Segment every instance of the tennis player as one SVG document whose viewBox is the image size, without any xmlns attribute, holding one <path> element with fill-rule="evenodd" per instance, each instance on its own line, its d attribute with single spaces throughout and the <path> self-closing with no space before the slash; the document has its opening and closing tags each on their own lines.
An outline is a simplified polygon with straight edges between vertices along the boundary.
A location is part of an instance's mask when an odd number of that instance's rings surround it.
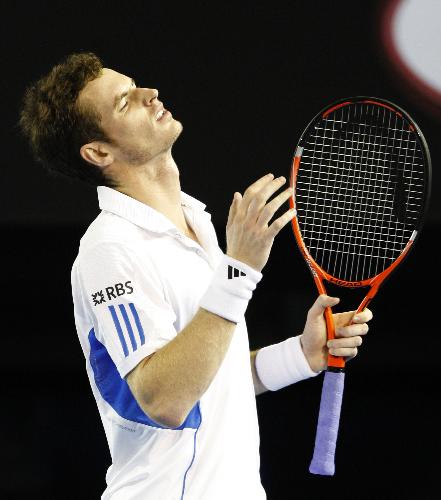
<svg viewBox="0 0 441 500">
<path fill-rule="evenodd" d="M 20 123 L 36 158 L 51 170 L 97 185 L 100 212 L 82 237 L 72 271 L 72 289 L 77 332 L 86 360 L 87 371 L 107 438 L 112 461 L 106 476 L 107 485 L 102 500 L 261 500 L 266 498 L 259 474 L 259 435 L 255 396 L 267 390 L 274 391 L 313 376 L 326 368 L 327 352 L 350 359 L 356 355 L 373 313 L 367 310 L 354 318 L 355 324 L 347 326 L 354 313 L 334 314 L 338 338 L 327 343 L 323 308 L 337 304 L 339 300 L 322 294 L 310 308 L 303 333 L 250 354 L 244 314 L 268 258 L 275 237 L 294 215 L 288 210 L 276 219 L 273 214 L 289 199 L 290 191 L 284 188 L 285 179 L 268 174 L 253 183 L 243 194 L 234 193 L 227 224 L 227 254 L 222 253 L 204 204 L 181 191 L 179 171 L 172 155 L 172 146 L 182 132 L 182 125 L 162 103 L 157 90 L 137 86 L 131 78 L 103 66 L 99 58 L 91 53 L 71 54 L 25 92 Z"/>
</svg>

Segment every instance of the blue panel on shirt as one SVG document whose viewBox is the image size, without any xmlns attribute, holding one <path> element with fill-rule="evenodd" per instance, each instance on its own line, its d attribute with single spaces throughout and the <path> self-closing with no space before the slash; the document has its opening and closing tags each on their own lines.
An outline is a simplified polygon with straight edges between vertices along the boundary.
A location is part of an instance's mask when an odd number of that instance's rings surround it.
<svg viewBox="0 0 441 500">
<path fill-rule="evenodd" d="M 90 362 L 94 373 L 95 381 L 101 395 L 106 402 L 112 406 L 116 413 L 127 420 L 158 428 L 167 428 L 157 423 L 149 418 L 139 406 L 130 389 L 126 381 L 120 377 L 118 371 L 105 346 L 96 338 L 94 328 L 89 332 L 90 352 Z M 198 429 L 201 421 L 201 416 L 198 402 L 192 409 L 183 424 L 174 430 L 180 430 L 186 428 Z"/>
</svg>

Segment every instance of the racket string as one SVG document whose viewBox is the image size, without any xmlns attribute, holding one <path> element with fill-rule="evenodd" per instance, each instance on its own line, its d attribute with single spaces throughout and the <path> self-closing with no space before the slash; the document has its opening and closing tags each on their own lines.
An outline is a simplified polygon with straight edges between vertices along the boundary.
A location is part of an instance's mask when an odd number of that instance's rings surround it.
<svg viewBox="0 0 441 500">
<path fill-rule="evenodd" d="M 424 174 L 423 155 L 415 134 L 403 118 L 383 107 L 357 103 L 341 108 L 327 117 L 320 119 L 305 141 L 300 168 L 296 180 L 296 204 L 300 228 L 306 245 L 314 259 L 325 271 L 348 281 L 360 281 L 381 271 L 402 252 L 416 225 L 424 198 Z"/>
</svg>

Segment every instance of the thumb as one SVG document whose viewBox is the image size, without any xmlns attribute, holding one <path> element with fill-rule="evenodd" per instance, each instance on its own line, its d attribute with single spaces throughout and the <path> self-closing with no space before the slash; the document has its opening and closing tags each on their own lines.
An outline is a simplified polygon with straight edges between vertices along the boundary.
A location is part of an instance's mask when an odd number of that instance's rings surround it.
<svg viewBox="0 0 441 500">
<path fill-rule="evenodd" d="M 239 192 L 235 192 L 234 195 L 233 200 L 230 206 L 227 223 L 227 228 L 230 226 L 236 214 L 239 203 L 242 198 L 241 194 Z"/>
<path fill-rule="evenodd" d="M 336 297 L 331 297 L 322 293 L 316 300 L 310 309 L 308 315 L 311 317 L 318 317 L 322 316 L 327 306 L 328 307 L 332 307 L 339 303 L 340 299 Z"/>
</svg>

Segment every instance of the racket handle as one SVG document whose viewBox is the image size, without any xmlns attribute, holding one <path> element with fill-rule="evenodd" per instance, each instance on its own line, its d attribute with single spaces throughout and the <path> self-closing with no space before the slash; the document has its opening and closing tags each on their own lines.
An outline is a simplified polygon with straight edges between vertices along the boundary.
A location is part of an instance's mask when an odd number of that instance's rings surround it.
<svg viewBox="0 0 441 500">
<path fill-rule="evenodd" d="M 313 457 L 309 469 L 311 473 L 329 476 L 334 475 L 335 469 L 334 459 L 338 432 L 344 385 L 344 380 L 345 374 L 342 370 L 336 371 L 329 371 L 329 368 L 325 373 L 322 390 L 318 422 Z"/>
</svg>

